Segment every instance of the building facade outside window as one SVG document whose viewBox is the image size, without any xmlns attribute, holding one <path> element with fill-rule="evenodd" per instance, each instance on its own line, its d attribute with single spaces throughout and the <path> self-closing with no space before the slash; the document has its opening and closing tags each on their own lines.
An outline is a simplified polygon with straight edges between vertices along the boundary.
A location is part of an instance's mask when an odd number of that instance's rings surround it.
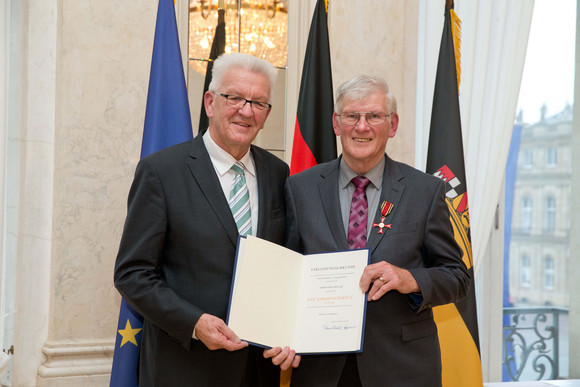
<svg viewBox="0 0 580 387">
<path fill-rule="evenodd" d="M 560 112 L 553 115 L 543 114 L 540 120 L 534 123 L 517 122 L 515 126 L 522 130 L 515 140 L 520 142 L 514 149 L 518 152 L 515 179 L 506 183 L 513 196 L 513 220 L 507 242 L 509 246 L 507 278 L 508 289 L 504 299 L 509 300 L 509 307 L 504 308 L 504 316 L 510 316 L 509 329 L 525 337 L 525 343 L 520 343 L 524 351 L 529 351 L 529 357 L 515 357 L 512 363 L 526 370 L 518 377 L 517 381 L 568 378 L 570 338 L 569 309 L 570 303 L 569 266 L 574 265 L 570 245 L 571 222 L 575 221 L 570 211 L 574 199 L 571 195 L 572 157 L 572 129 L 573 118 L 571 105 L 567 105 Z M 544 355 L 551 359 L 543 375 L 533 365 Z M 540 354 L 530 346 L 539 339 L 547 350 Z M 548 338 L 542 336 L 549 326 L 553 335 Z M 525 325 L 532 322 L 532 329 Z M 537 157 L 534 164 L 534 153 Z"/>
</svg>

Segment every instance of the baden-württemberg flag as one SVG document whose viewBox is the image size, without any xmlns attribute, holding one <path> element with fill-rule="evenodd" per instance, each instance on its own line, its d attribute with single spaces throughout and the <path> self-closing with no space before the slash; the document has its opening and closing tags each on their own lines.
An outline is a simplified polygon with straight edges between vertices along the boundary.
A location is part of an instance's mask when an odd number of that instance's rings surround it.
<svg viewBox="0 0 580 387">
<path fill-rule="evenodd" d="M 454 304 L 449 304 L 433 308 L 441 346 L 443 387 L 462 387 L 483 386 L 482 377 L 476 309 L 473 262 L 472 255 L 468 206 L 458 92 L 458 64 L 459 28 L 459 22 L 453 10 L 453 2 L 448 0 L 445 9 L 445 20 L 436 77 L 428 150 L 426 171 L 444 180 L 447 184 L 446 200 L 450 210 L 450 216 L 456 240 L 463 253 L 463 261 L 469 270 L 472 279 L 470 284 L 468 297 Z"/>
<path fill-rule="evenodd" d="M 192 139 L 191 119 L 177 30 L 174 6 L 174 0 L 159 0 L 147 101 L 141 153 L 141 158 L 166 147 L 187 141 Z M 119 317 L 117 335 L 110 383 L 110 387 L 138 387 L 138 365 L 139 349 L 143 319 L 126 301 L 122 300 Z"/>
</svg>

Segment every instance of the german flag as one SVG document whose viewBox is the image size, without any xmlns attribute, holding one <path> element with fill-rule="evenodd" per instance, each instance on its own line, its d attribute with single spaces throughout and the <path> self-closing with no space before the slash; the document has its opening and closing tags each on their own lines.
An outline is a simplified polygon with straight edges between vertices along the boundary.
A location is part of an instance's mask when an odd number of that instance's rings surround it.
<svg viewBox="0 0 580 387">
<path fill-rule="evenodd" d="M 311 23 L 307 44 L 300 87 L 290 169 L 290 174 L 296 174 L 317 164 L 333 160 L 337 157 L 336 140 L 332 123 L 332 117 L 334 109 L 332 79 L 327 18 L 328 8 L 328 0 L 317 0 Z M 290 387 L 292 368 L 280 373 L 280 387 Z"/>
<path fill-rule="evenodd" d="M 470 272 L 472 278 L 468 296 L 455 304 L 448 304 L 434 308 L 435 320 L 437 324 L 442 356 L 442 383 L 444 387 L 483 386 L 478 332 L 469 215 L 458 92 L 459 76 L 459 32 L 460 22 L 454 12 L 452 0 L 448 0 L 445 9 L 445 19 L 436 76 L 428 150 L 426 171 L 444 180 L 447 186 L 446 199 L 450 212 L 450 217 L 456 240 L 463 252 L 463 260 Z"/>
<path fill-rule="evenodd" d="M 328 0 L 318 0 L 314 12 L 309 33 L 301 81 L 291 160 L 290 174 L 296 174 L 317 164 L 332 160 L 337 157 L 336 144 L 336 137 L 333 130 L 332 117 L 334 109 L 331 67 L 327 21 Z"/>
</svg>

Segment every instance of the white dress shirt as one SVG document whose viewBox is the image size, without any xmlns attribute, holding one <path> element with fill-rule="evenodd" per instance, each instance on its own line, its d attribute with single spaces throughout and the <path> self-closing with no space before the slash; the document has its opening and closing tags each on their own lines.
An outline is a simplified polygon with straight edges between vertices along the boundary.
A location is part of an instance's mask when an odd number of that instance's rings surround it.
<svg viewBox="0 0 580 387">
<path fill-rule="evenodd" d="M 252 226 L 252 235 L 256 236 L 258 228 L 258 214 L 259 210 L 258 189 L 258 185 L 256 173 L 255 163 L 249 150 L 240 160 L 237 160 L 231 155 L 216 144 L 207 130 L 203 137 L 204 143 L 209 154 L 210 158 L 218 177 L 226 200 L 229 200 L 230 193 L 232 184 L 235 178 L 236 173 L 230 168 L 238 161 L 244 165 L 244 172 L 249 194 L 251 210 Z"/>
</svg>

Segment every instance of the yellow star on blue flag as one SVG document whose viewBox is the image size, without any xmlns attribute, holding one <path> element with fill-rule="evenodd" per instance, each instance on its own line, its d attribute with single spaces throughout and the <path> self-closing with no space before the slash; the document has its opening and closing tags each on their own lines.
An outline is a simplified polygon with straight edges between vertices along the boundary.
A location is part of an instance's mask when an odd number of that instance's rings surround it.
<svg viewBox="0 0 580 387">
<path fill-rule="evenodd" d="M 143 326 L 143 317 L 136 312 L 123 298 L 122 298 L 119 318 L 118 322 L 114 356 L 110 383 L 110 387 L 138 387 L 138 372 L 139 354 L 140 350 L 139 345 L 141 338 Z M 127 343 L 135 344 L 123 346 Z"/>
<path fill-rule="evenodd" d="M 129 319 L 127 319 L 126 324 L 124 329 L 122 329 L 118 330 L 118 332 L 122 337 L 122 341 L 119 347 L 123 347 L 127 342 L 133 343 L 135 346 L 139 347 L 135 337 L 142 329 L 143 328 L 132 328 L 131 324 Z"/>
</svg>

